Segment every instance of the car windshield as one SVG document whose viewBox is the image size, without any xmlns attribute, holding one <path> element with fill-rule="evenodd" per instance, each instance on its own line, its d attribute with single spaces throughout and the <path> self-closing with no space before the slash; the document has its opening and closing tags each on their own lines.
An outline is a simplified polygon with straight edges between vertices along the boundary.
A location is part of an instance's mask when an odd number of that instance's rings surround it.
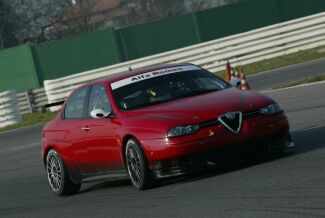
<svg viewBox="0 0 325 218">
<path fill-rule="evenodd" d="M 166 102 L 197 95 L 203 94 L 205 93 L 219 91 L 231 87 L 230 85 L 218 77 L 204 70 L 200 69 L 201 70 L 181 71 L 183 72 L 174 73 L 156 77 L 133 83 L 117 88 L 113 90 L 113 95 L 118 106 L 121 110 L 126 111 L 133 110 Z"/>
</svg>

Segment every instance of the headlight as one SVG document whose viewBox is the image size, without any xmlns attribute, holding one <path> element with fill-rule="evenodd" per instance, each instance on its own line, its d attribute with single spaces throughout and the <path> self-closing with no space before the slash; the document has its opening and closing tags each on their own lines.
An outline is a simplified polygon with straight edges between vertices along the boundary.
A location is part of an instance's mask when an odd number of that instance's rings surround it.
<svg viewBox="0 0 325 218">
<path fill-rule="evenodd" d="M 184 126 L 180 126 L 173 128 L 169 130 L 167 136 L 170 137 L 180 136 L 185 135 L 192 134 L 198 131 L 199 129 L 199 125 L 188 125 Z"/>
<path fill-rule="evenodd" d="M 262 108 L 259 110 L 261 114 L 267 115 L 271 115 L 282 111 L 282 109 L 280 105 L 276 103 L 272 104 L 271 104 L 263 108 Z"/>
</svg>

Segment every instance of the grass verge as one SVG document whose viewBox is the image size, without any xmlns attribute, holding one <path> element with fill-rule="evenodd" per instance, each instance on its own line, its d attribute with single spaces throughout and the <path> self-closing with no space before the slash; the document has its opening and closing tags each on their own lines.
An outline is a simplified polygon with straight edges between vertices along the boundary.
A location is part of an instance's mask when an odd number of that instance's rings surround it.
<svg viewBox="0 0 325 218">
<path fill-rule="evenodd" d="M 299 51 L 299 52 L 282 56 L 265 60 L 245 65 L 241 66 L 237 66 L 241 69 L 243 69 L 246 74 L 246 75 L 253 74 L 261 72 L 278 68 L 286 66 L 305 62 L 318 59 L 323 58 L 325 57 L 325 46 L 321 46 L 323 47 L 318 47 L 316 48 L 303 51 Z M 225 78 L 226 73 L 225 71 L 221 71 L 216 73 L 219 77 Z"/>
<path fill-rule="evenodd" d="M 37 113 L 31 114 L 26 114 L 22 115 L 22 122 L 18 123 L 20 124 L 11 125 L 6 127 L 0 128 L 0 132 L 19 128 L 36 124 L 48 122 L 48 121 L 53 119 L 55 117 L 56 113 L 54 112 L 48 112 L 44 113 L 38 112 Z"/>
<path fill-rule="evenodd" d="M 274 89 L 284 88 L 300 85 L 312 83 L 316 82 L 325 81 L 325 75 L 320 75 L 322 76 L 318 76 L 305 79 L 300 81 L 284 84 L 280 86 L 278 86 L 275 88 Z"/>
<path fill-rule="evenodd" d="M 249 64 L 242 66 L 237 66 L 244 70 L 246 74 L 253 74 L 286 66 L 306 62 L 312 60 L 323 58 L 325 57 L 325 46 L 312 49 L 303 51 L 278 57 L 261 61 L 255 63 Z M 22 116 L 22 122 L 16 125 L 8 126 L 4 128 L 0 128 L 0 132 L 4 131 L 23 127 L 40 123 L 44 123 L 54 118 L 56 113 L 50 112 L 45 113 L 41 113 L 27 114 Z M 306 80 L 285 85 L 277 88 L 281 88 L 291 86 L 323 80 L 325 76 L 320 78 L 311 78 Z M 225 71 L 220 71 L 220 72 L 215 73 L 225 79 Z"/>
</svg>

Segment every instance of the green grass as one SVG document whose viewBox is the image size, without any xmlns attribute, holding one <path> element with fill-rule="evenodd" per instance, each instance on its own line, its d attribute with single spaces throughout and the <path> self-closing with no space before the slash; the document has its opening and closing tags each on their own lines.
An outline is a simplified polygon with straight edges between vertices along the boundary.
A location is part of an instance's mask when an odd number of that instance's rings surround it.
<svg viewBox="0 0 325 218">
<path fill-rule="evenodd" d="M 20 128 L 23 127 L 32 125 L 40 123 L 44 123 L 47 122 L 55 117 L 56 113 L 54 112 L 48 112 L 44 113 L 38 112 L 39 113 L 30 114 L 26 114 L 22 116 L 22 122 L 21 122 L 18 124 L 12 125 L 2 128 L 0 128 L 0 132 L 3 131 Z"/>
<path fill-rule="evenodd" d="M 238 69 L 243 69 L 246 75 L 253 74 L 282 67 L 295 64 L 306 62 L 312 60 L 323 58 L 325 57 L 325 46 L 324 46 L 312 49 L 303 51 L 274 58 L 261 61 L 254 63 L 241 66 L 236 66 L 240 68 Z M 220 71 L 220 72 L 215 73 L 223 78 L 225 78 L 226 71 Z"/>
<path fill-rule="evenodd" d="M 284 88 L 285 88 L 299 85 L 312 83 L 316 82 L 325 81 L 325 75 L 320 75 L 322 76 L 318 76 L 305 79 L 300 81 L 284 84 L 273 89 Z"/>
<path fill-rule="evenodd" d="M 236 66 L 244 70 L 246 74 L 254 74 L 260 72 L 290 65 L 295 64 L 301 63 L 316 59 L 325 58 L 325 46 L 320 47 L 295 53 L 274 58 L 265 60 L 250 64 L 242 66 Z M 23 121 L 16 125 L 8 126 L 4 128 L 0 128 L 0 132 L 3 131 L 23 127 L 40 123 L 44 123 L 54 118 L 56 113 L 50 112 L 45 113 L 39 113 L 29 114 L 23 115 Z M 324 76 L 320 76 L 322 77 L 317 77 L 308 79 L 303 81 L 288 84 L 280 87 L 286 87 L 301 84 L 324 80 L 325 80 Z M 215 73 L 225 79 L 225 71 Z"/>
</svg>

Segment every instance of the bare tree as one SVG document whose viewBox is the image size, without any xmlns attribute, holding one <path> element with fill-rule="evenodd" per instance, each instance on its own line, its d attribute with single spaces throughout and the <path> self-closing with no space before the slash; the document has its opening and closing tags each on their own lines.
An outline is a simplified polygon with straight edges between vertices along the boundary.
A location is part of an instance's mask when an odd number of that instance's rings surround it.
<svg viewBox="0 0 325 218">
<path fill-rule="evenodd" d="M 201 0 L 187 0 L 189 1 L 185 2 L 185 7 L 187 12 L 194 12 L 199 11 L 204 9 L 207 3 L 207 1 Z"/>
<path fill-rule="evenodd" d="M 146 22 L 180 15 L 191 12 L 194 12 L 214 7 L 235 3 L 242 0 L 123 0 L 124 4 L 123 4 L 129 11 L 129 15 L 125 17 L 124 22 L 125 20 L 124 26 L 132 25 Z"/>
<path fill-rule="evenodd" d="M 158 0 L 151 1 L 151 2 L 149 10 L 155 14 L 160 18 L 164 18 L 176 16 L 181 15 L 185 13 L 184 0 L 162 0 L 164 1 Z"/>
<path fill-rule="evenodd" d="M 15 34 L 20 44 L 27 43 L 25 42 L 35 44 L 64 37 L 68 35 L 73 35 L 92 31 L 96 29 L 94 18 L 95 7 L 100 0 L 28 0 L 30 1 L 22 0 L 11 0 L 10 2 L 18 16 L 17 22 L 19 27 Z"/>
<path fill-rule="evenodd" d="M 124 5 L 128 8 L 129 12 L 128 16 L 125 17 L 126 25 L 132 25 L 142 23 L 159 19 L 180 15 L 185 13 L 184 0 L 124 0 Z"/>
<path fill-rule="evenodd" d="M 73 0 L 68 3 L 65 7 L 63 12 L 58 19 L 56 27 L 62 30 L 61 31 L 67 34 L 75 34 L 87 32 L 90 32 L 96 29 L 96 7 L 101 0 Z"/>
<path fill-rule="evenodd" d="M 0 49 L 1 49 L 17 45 L 17 39 L 14 34 L 17 29 L 17 25 L 16 21 L 17 17 L 14 10 L 13 10 L 7 0 L 0 0 Z"/>
<path fill-rule="evenodd" d="M 180 15 L 187 12 L 191 12 L 240 1 L 241 0 L 0 0 L 0 47 L 2 48 L 18 44 L 29 43 L 35 44 L 64 37 L 68 35 L 73 35 L 92 31 L 115 24 L 112 20 L 111 12 L 115 9 L 115 14 L 121 13 L 124 18 L 118 17 L 119 27 L 133 25 Z M 113 3 L 119 2 L 118 8 L 107 9 L 103 10 L 101 7 L 109 2 Z"/>
<path fill-rule="evenodd" d="M 185 3 L 186 10 L 189 12 L 194 12 L 203 10 L 215 7 L 231 4 L 239 2 L 240 0 L 202 0 L 187 0 Z"/>
<path fill-rule="evenodd" d="M 50 40 L 46 35 L 46 30 L 57 22 L 57 17 L 61 14 L 63 9 L 67 4 L 70 0 L 40 0 L 36 1 L 16 0 L 10 0 L 12 7 L 15 7 L 15 11 L 17 15 L 17 22 L 19 26 L 15 34 L 20 44 L 27 43 L 38 43 Z"/>
</svg>

